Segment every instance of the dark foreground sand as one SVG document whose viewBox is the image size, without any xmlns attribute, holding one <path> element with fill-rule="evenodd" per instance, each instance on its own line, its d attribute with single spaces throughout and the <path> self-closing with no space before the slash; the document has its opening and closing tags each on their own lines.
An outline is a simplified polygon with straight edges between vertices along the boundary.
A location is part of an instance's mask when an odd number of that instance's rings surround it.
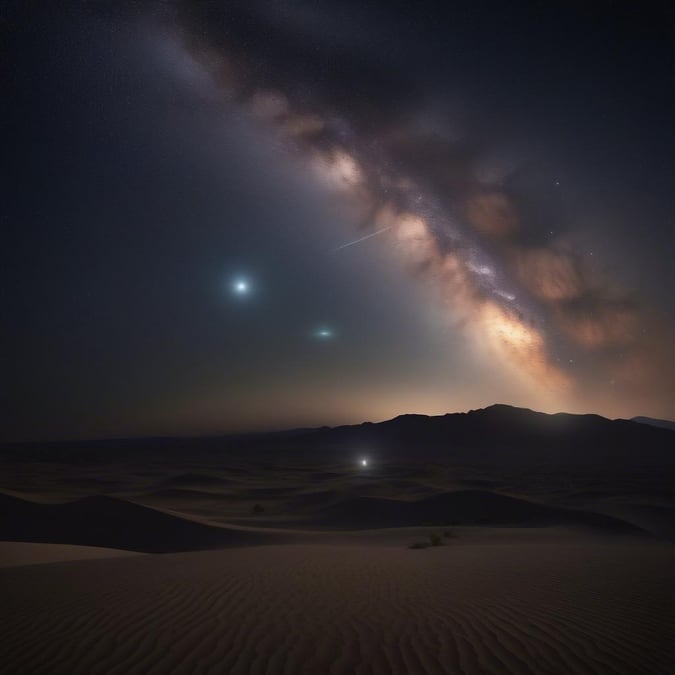
<svg viewBox="0 0 675 675">
<path fill-rule="evenodd" d="M 492 544 L 479 540 L 420 550 L 367 541 L 363 543 L 260 546 L 211 551 L 84 560 L 1 569 L 0 658 L 3 673 L 272 673 L 408 673 L 672 674 L 675 670 L 674 547 L 654 542 L 583 538 L 531 543 L 514 535 L 514 543 Z"/>
</svg>

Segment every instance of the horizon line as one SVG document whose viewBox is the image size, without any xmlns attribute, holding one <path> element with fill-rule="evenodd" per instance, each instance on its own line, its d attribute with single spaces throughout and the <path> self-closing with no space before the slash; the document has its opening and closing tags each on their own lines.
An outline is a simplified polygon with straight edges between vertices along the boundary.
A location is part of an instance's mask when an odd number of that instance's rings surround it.
<svg viewBox="0 0 675 675">
<path fill-rule="evenodd" d="M 675 420 L 656 418 L 644 415 L 635 415 L 631 418 L 619 417 L 612 418 L 597 413 L 558 411 L 549 413 L 522 406 L 503 403 L 493 403 L 484 407 L 443 413 L 432 415 L 424 413 L 401 413 L 388 418 L 376 421 L 366 420 L 335 425 L 321 424 L 314 426 L 293 426 L 260 430 L 226 431 L 202 434 L 198 433 L 178 434 L 151 434 L 90 437 L 74 437 L 58 439 L 36 439 L 0 441 L 0 449 L 15 446 L 42 445 L 50 445 L 115 442 L 124 441 L 166 441 L 222 439 L 243 436 L 268 435 L 326 429 L 335 429 L 343 427 L 360 426 L 366 424 L 380 424 L 392 421 L 401 417 L 414 416 L 431 418 L 480 412 L 496 407 L 503 407 L 516 409 L 549 416 L 561 415 L 584 416 L 595 416 L 611 421 L 634 421 L 640 418 L 675 424 Z"/>
</svg>

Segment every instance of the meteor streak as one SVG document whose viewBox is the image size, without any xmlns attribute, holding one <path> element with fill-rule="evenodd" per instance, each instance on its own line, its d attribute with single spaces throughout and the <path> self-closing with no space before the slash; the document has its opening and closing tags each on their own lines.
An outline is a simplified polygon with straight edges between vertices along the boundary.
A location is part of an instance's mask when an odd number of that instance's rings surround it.
<svg viewBox="0 0 675 675">
<path fill-rule="evenodd" d="M 333 250 L 336 252 L 348 247 L 356 244 L 371 238 L 375 236 L 391 229 L 391 226 L 387 226 L 353 241 L 349 242 L 338 247 Z"/>
</svg>

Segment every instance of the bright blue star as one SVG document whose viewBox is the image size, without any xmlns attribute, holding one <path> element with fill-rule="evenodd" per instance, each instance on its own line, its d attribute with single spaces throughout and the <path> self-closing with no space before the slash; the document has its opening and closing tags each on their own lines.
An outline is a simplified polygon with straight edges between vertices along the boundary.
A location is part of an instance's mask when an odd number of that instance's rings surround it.
<svg viewBox="0 0 675 675">
<path fill-rule="evenodd" d="M 243 296 L 247 295 L 250 292 L 251 286 L 249 281 L 243 278 L 236 278 L 232 283 L 232 290 L 236 295 Z"/>
</svg>

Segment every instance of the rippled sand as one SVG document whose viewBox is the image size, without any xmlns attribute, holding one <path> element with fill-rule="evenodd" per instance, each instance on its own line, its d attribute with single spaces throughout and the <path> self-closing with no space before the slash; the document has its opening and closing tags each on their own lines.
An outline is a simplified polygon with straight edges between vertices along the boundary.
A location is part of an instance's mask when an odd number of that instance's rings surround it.
<svg viewBox="0 0 675 675">
<path fill-rule="evenodd" d="M 3 605 L 0 622 L 3 673 L 346 673 L 561 673 L 670 674 L 675 663 L 675 616 L 673 576 L 675 549 L 667 545 L 581 540 L 577 543 L 462 544 L 419 550 L 379 545 L 316 545 L 270 546 L 57 563 L 0 570 Z"/>
</svg>

